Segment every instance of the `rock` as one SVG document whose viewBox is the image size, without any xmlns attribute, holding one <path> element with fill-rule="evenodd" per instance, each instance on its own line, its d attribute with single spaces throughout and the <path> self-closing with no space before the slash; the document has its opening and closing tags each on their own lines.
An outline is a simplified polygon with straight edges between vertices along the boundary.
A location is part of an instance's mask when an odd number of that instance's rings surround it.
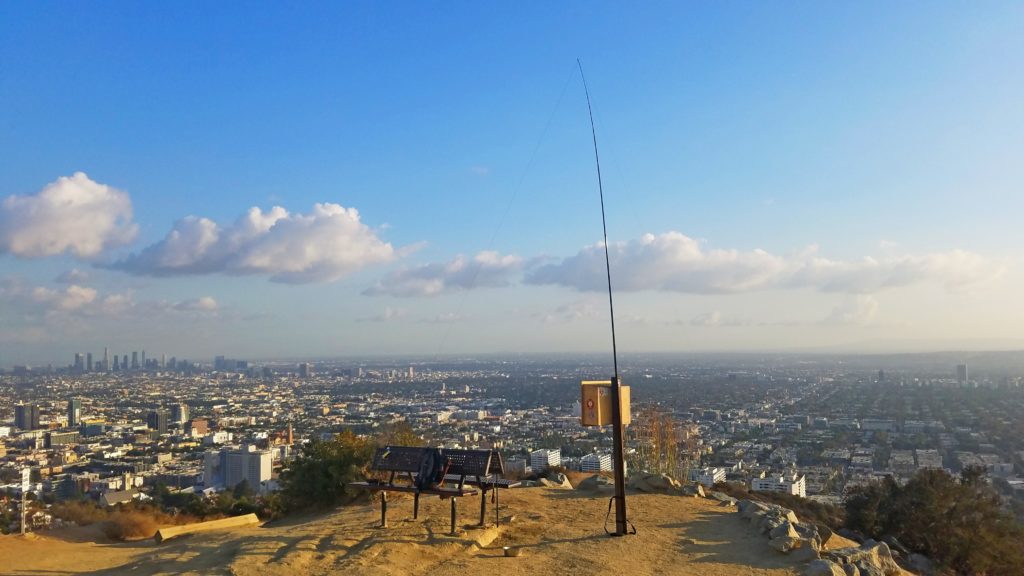
<svg viewBox="0 0 1024 576">
<path fill-rule="evenodd" d="M 929 575 L 933 574 L 935 569 L 934 565 L 930 559 L 923 555 L 915 553 L 911 553 L 907 558 L 908 569 L 923 575 Z"/>
<path fill-rule="evenodd" d="M 847 576 L 860 576 L 860 572 L 857 567 L 851 564 L 847 564 L 842 566 L 843 569 Z"/>
<path fill-rule="evenodd" d="M 911 553 L 896 537 L 892 536 L 887 536 L 882 540 L 890 547 L 891 551 L 898 552 L 903 555 L 907 555 Z"/>
<path fill-rule="evenodd" d="M 752 519 L 755 514 L 768 512 L 768 506 L 760 502 L 748 500 L 742 500 L 737 504 L 739 513 L 743 519 Z"/>
<path fill-rule="evenodd" d="M 671 492 L 679 490 L 680 486 L 679 482 L 667 475 L 661 474 L 638 473 L 631 476 L 627 484 L 630 488 L 644 492 L 660 493 Z"/>
<path fill-rule="evenodd" d="M 591 491 L 609 488 L 614 488 L 614 482 L 610 479 L 600 475 L 593 475 L 581 481 L 576 488 L 578 490 Z"/>
<path fill-rule="evenodd" d="M 700 484 L 688 484 L 682 488 L 683 494 L 696 497 L 706 497 L 706 495 L 703 486 Z"/>
<path fill-rule="evenodd" d="M 810 524 L 796 524 L 798 525 L 793 525 L 795 530 L 800 537 L 813 541 L 815 551 L 820 550 L 823 545 L 817 526 Z"/>
<path fill-rule="evenodd" d="M 818 524 L 814 527 L 816 527 L 820 542 L 821 546 L 824 547 L 833 536 L 833 531 L 827 526 L 822 524 Z"/>
<path fill-rule="evenodd" d="M 855 566 L 859 573 L 859 576 L 885 576 L 885 572 L 878 567 L 865 560 L 857 563 Z"/>
<path fill-rule="evenodd" d="M 651 475 L 646 480 L 647 484 L 656 490 L 665 491 L 677 489 L 680 487 L 680 483 L 671 477 L 665 474 Z"/>
<path fill-rule="evenodd" d="M 551 472 L 545 477 L 538 480 L 541 486 L 572 489 L 572 486 L 565 474 L 558 472 Z"/>
<path fill-rule="evenodd" d="M 847 539 L 852 540 L 856 542 L 861 543 L 865 541 L 865 536 L 859 532 L 845 528 L 841 528 L 835 532 L 837 534 Z"/>
<path fill-rule="evenodd" d="M 809 561 L 819 559 L 820 555 L 819 551 L 812 546 L 800 546 L 802 547 L 795 548 L 790 551 L 789 556 L 791 558 L 796 562 L 800 563 Z"/>
<path fill-rule="evenodd" d="M 554 472 L 547 475 L 547 479 L 559 485 L 563 484 L 568 481 L 568 480 L 565 474 L 558 472 Z"/>
<path fill-rule="evenodd" d="M 738 505 L 739 501 L 735 498 L 721 492 L 713 491 L 709 493 L 709 497 L 723 503 L 723 505 Z"/>
<path fill-rule="evenodd" d="M 800 536 L 794 526 L 794 525 L 787 521 L 770 530 L 768 534 L 771 539 L 782 537 L 796 538 Z"/>
<path fill-rule="evenodd" d="M 762 534 L 769 534 L 774 530 L 786 523 L 786 521 L 783 516 L 770 513 L 765 515 L 758 525 L 759 532 Z"/>
<path fill-rule="evenodd" d="M 782 537 L 774 538 L 769 541 L 769 546 L 780 552 L 787 553 L 792 549 L 797 546 L 798 538 L 783 536 Z"/>
<path fill-rule="evenodd" d="M 887 544 L 870 540 L 859 547 L 842 548 L 825 552 L 827 558 L 841 564 L 854 564 L 863 575 L 866 571 L 873 576 L 877 574 L 891 576 L 901 574 L 901 570 L 894 560 Z M 869 572 L 873 567 L 879 572 Z"/>
<path fill-rule="evenodd" d="M 804 572 L 804 576 L 847 576 L 847 573 L 838 564 L 826 559 L 819 559 L 810 562 Z"/>
</svg>

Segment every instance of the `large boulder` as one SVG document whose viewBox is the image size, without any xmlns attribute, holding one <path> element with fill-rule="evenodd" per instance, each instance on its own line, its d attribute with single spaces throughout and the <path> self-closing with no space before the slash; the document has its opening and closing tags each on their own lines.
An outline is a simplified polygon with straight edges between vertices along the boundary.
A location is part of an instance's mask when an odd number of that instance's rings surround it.
<svg viewBox="0 0 1024 576">
<path fill-rule="evenodd" d="M 627 484 L 630 488 L 644 492 L 655 493 L 677 492 L 680 488 L 680 483 L 671 477 L 665 474 L 653 474 L 640 472 L 631 476 Z"/>
<path fill-rule="evenodd" d="M 842 548 L 825 552 L 827 558 L 841 565 L 851 564 L 857 567 L 861 574 L 867 573 L 871 576 L 882 574 L 886 576 L 893 576 L 901 574 L 901 569 L 895 561 L 887 544 L 883 542 L 876 542 L 870 540 L 858 547 Z M 876 568 L 878 572 L 871 570 Z"/>
<path fill-rule="evenodd" d="M 562 483 L 552 479 L 546 478 L 541 478 L 538 482 L 540 486 L 552 488 L 569 489 L 573 488 L 570 482 L 566 478 Z"/>
<path fill-rule="evenodd" d="M 814 527 L 816 527 L 820 542 L 823 547 L 829 542 L 833 535 L 833 531 L 827 526 L 823 524 L 818 524 Z"/>
<path fill-rule="evenodd" d="M 598 475 L 593 475 L 579 482 L 576 488 L 577 490 L 590 491 L 594 491 L 610 489 L 614 489 L 614 482 L 610 479 L 604 476 Z"/>
<path fill-rule="evenodd" d="M 709 493 L 709 497 L 718 501 L 722 503 L 723 506 L 728 505 L 736 506 L 740 502 L 735 498 L 721 492 L 713 491 Z"/>
<path fill-rule="evenodd" d="M 766 504 L 757 501 L 747 500 L 740 500 L 737 505 L 738 509 L 738 512 L 742 518 L 750 520 L 755 514 L 767 512 L 769 508 Z"/>
<path fill-rule="evenodd" d="M 684 494 L 687 495 L 701 498 L 706 497 L 706 494 L 703 485 L 698 483 L 696 484 L 689 484 L 685 485 L 682 489 Z"/>
<path fill-rule="evenodd" d="M 797 531 L 796 527 L 790 522 L 786 521 L 769 531 L 768 535 L 772 539 L 784 537 L 796 538 L 800 536 Z"/>
<path fill-rule="evenodd" d="M 818 559 L 809 563 L 804 572 L 804 576 L 847 576 L 847 573 L 838 564 L 826 559 Z"/>
</svg>

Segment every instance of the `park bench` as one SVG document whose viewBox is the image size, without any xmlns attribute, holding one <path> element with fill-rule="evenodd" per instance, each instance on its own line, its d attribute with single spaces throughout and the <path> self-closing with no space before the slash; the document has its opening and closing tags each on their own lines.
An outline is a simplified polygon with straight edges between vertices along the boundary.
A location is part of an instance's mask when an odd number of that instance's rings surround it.
<svg viewBox="0 0 1024 576">
<path fill-rule="evenodd" d="M 451 502 L 451 534 L 456 532 L 456 506 L 457 498 L 481 493 L 481 509 L 480 526 L 485 524 L 487 491 L 518 486 L 518 482 L 500 478 L 504 471 L 500 453 L 488 450 L 442 449 L 441 453 L 445 472 L 443 483 L 423 489 L 416 487 L 415 480 L 423 460 L 433 448 L 391 446 L 377 449 L 370 470 L 388 473 L 388 480 L 371 480 L 364 482 L 353 482 L 348 486 L 381 493 L 381 527 L 387 527 L 387 492 L 401 492 L 414 494 L 413 517 L 418 519 L 419 499 L 421 494 L 436 495 Z M 497 494 L 495 490 L 496 512 L 497 508 Z"/>
</svg>

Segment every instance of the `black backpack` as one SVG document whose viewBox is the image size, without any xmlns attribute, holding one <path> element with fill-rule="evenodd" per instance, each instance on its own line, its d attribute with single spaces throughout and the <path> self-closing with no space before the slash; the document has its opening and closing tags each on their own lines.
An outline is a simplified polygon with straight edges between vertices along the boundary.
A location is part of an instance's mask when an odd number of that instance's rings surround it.
<svg viewBox="0 0 1024 576">
<path fill-rule="evenodd" d="M 426 450 L 422 459 L 415 482 L 415 486 L 421 491 L 436 486 L 443 479 L 442 476 L 444 469 L 444 457 L 441 449 L 434 448 Z"/>
</svg>

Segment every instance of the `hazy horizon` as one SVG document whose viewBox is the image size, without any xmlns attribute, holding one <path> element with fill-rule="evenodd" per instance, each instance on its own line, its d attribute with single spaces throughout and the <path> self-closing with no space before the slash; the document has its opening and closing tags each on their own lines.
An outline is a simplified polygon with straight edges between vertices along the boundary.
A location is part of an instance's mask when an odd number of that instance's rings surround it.
<svg viewBox="0 0 1024 576">
<path fill-rule="evenodd" d="M 0 6 L 0 156 L 0 364 L 68 365 L 76 352 L 146 352 L 199 360 L 221 354 L 239 358 L 545 353 L 595 353 L 609 346 L 600 216 L 586 104 L 575 60 L 581 58 L 593 98 L 604 178 L 619 347 L 625 352 L 908 352 L 1024 347 L 1021 261 L 1024 166 L 1018 158 L 1024 135 L 1024 6 L 1013 3 L 932 6 L 868 4 L 768 6 L 657 4 L 634 7 L 574 2 L 552 6 L 319 5 L 309 7 L 31 3 Z"/>
</svg>

